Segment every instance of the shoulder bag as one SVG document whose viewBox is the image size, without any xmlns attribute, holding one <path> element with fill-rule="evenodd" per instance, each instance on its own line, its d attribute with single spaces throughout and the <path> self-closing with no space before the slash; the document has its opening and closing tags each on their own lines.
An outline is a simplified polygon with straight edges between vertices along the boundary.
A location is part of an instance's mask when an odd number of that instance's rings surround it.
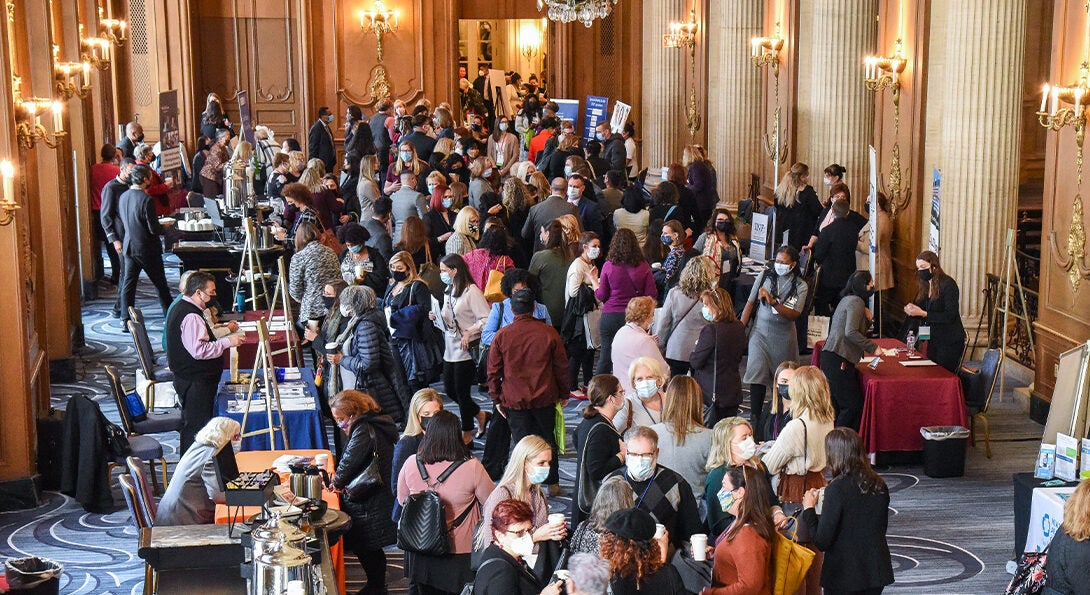
<svg viewBox="0 0 1090 595">
<path fill-rule="evenodd" d="M 446 287 L 445 283 L 442 282 L 438 266 L 433 261 L 429 241 L 425 245 L 426 259 L 425 263 L 420 266 L 418 273 L 421 278 L 428 288 L 433 297 L 441 301 Z"/>
<path fill-rule="evenodd" d="M 505 272 L 506 266 L 505 256 L 501 256 L 499 262 L 501 268 L 493 269 L 489 269 L 483 293 L 486 300 L 490 303 L 502 302 L 505 298 L 501 290 L 502 280 Z"/>
<path fill-rule="evenodd" d="M 377 490 L 382 489 L 384 484 L 377 458 L 377 436 L 372 426 L 364 421 L 372 442 L 372 455 L 369 464 L 347 484 L 345 491 L 349 500 L 358 502 L 364 500 Z"/>
<path fill-rule="evenodd" d="M 790 595 L 796 592 L 803 583 L 817 553 L 801 545 L 794 539 L 786 537 L 777 531 L 773 536 L 772 575 L 772 595 Z"/>
<path fill-rule="evenodd" d="M 404 551 L 434 556 L 442 556 L 451 553 L 450 531 L 460 526 L 465 521 L 473 507 L 477 505 L 476 501 L 472 502 L 454 521 L 452 525 L 448 526 L 442 501 L 438 493 L 428 482 L 429 476 L 423 463 L 417 457 L 416 462 L 422 480 L 428 485 L 427 489 L 409 495 L 402 508 L 402 512 L 397 529 L 397 546 Z M 466 459 L 452 463 L 436 480 L 436 485 L 441 485 Z"/>
<path fill-rule="evenodd" d="M 594 430 L 601 426 L 606 425 L 605 423 L 599 422 L 588 431 L 587 436 L 582 447 L 577 470 L 579 482 L 579 487 L 576 497 L 576 504 L 582 512 L 589 514 L 596 494 L 597 494 L 601 482 L 593 480 L 590 476 L 585 459 L 587 448 Z"/>
</svg>

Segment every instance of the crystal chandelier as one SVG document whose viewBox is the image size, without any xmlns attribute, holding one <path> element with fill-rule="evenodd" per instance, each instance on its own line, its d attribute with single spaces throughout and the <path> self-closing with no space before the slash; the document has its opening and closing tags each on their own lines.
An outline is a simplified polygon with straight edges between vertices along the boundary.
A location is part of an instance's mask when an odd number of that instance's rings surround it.
<svg viewBox="0 0 1090 595">
<path fill-rule="evenodd" d="M 537 0 L 538 11 L 548 8 L 547 16 L 550 20 L 565 23 L 580 21 L 588 28 L 592 26 L 595 19 L 603 19 L 609 15 L 613 5 L 617 4 L 618 0 Z"/>
</svg>

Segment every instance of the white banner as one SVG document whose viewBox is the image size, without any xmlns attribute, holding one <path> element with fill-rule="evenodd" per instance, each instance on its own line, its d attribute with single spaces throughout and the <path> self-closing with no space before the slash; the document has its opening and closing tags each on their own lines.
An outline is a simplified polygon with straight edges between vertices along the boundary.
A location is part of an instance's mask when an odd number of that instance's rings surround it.
<svg viewBox="0 0 1090 595">
<path fill-rule="evenodd" d="M 617 134 L 621 134 L 631 111 L 631 106 L 620 101 L 615 101 L 612 115 L 610 123 L 611 131 Z"/>
<path fill-rule="evenodd" d="M 872 275 L 875 288 L 880 287 L 877 263 L 878 258 L 877 251 L 878 221 L 877 190 L 878 171 L 877 164 L 877 154 L 874 146 L 869 146 L 869 198 L 872 202 L 869 214 L 870 239 L 869 262 L 869 269 Z M 879 299 L 872 295 L 870 307 L 874 312 L 874 300 Z"/>
<path fill-rule="evenodd" d="M 940 205 L 941 173 L 936 167 L 933 171 L 933 185 L 930 222 L 928 241 L 928 249 L 936 254 L 939 254 Z"/>
<path fill-rule="evenodd" d="M 771 230 L 769 217 L 765 214 L 759 213 L 753 213 L 752 220 L 750 247 L 750 258 L 762 263 L 770 258 L 768 241 Z"/>
</svg>

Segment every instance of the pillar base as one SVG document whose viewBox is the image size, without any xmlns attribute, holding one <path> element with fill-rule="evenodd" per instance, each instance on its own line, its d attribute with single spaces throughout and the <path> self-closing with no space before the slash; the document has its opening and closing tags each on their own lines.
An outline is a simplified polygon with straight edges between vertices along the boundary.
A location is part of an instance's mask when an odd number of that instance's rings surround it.
<svg viewBox="0 0 1090 595">
<path fill-rule="evenodd" d="M 38 475 L 30 477 L 0 482 L 0 512 L 28 509 L 37 507 L 39 503 L 40 489 L 38 483 Z"/>
<path fill-rule="evenodd" d="M 50 384 L 64 384 L 73 383 L 77 380 L 75 364 L 75 358 L 72 357 L 63 359 L 50 360 L 49 364 Z"/>
</svg>

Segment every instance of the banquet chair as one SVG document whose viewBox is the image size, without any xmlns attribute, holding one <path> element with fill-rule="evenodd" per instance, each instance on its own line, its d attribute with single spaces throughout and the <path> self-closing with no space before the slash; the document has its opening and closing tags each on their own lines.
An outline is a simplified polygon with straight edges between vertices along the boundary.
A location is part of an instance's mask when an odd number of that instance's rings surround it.
<svg viewBox="0 0 1090 595">
<path fill-rule="evenodd" d="M 147 461 L 151 472 L 153 485 L 158 488 L 155 472 L 155 461 L 161 461 L 164 490 L 168 482 L 166 461 L 161 443 L 153 437 L 142 435 L 146 432 L 155 433 L 181 430 L 182 421 L 180 410 L 162 413 L 147 412 L 147 419 L 139 421 L 133 419 L 126 404 L 126 393 L 122 385 L 116 367 L 106 364 L 105 369 L 109 381 L 111 392 L 117 406 L 123 429 L 127 433 L 131 449 L 131 455 Z M 125 457 L 120 457 L 108 463 L 108 474 L 116 466 L 126 467 Z"/>
<path fill-rule="evenodd" d="M 160 365 L 156 360 L 153 347 L 143 321 L 142 313 L 134 307 L 130 307 L 131 316 L 127 324 L 135 346 L 140 367 L 137 377 L 138 390 L 148 410 L 153 411 L 159 400 L 169 402 L 169 406 L 175 406 L 177 399 L 176 394 L 171 383 L 174 378 L 173 373 L 164 365 Z"/>
<path fill-rule="evenodd" d="M 151 528 L 153 524 L 153 518 L 143 504 L 136 491 L 135 485 L 137 481 L 127 474 L 122 473 L 119 477 L 119 483 L 128 508 L 138 529 Z M 155 592 L 156 575 L 153 569 L 145 560 L 145 570 L 143 594 L 150 595 Z M 137 538 L 140 539 L 138 530 Z"/>
<path fill-rule="evenodd" d="M 126 458 L 126 465 L 135 483 L 135 487 L 138 497 L 140 498 L 152 519 L 157 515 L 157 504 L 155 500 L 153 488 L 147 470 L 146 463 L 138 457 L 130 456 Z"/>
<path fill-rule="evenodd" d="M 975 448 L 976 440 L 975 424 L 979 420 L 983 425 L 986 457 L 991 459 L 990 440 L 990 432 L 987 414 L 991 399 L 995 388 L 1002 359 L 1002 355 L 1000 349 L 987 349 L 984 354 L 979 369 L 963 365 L 959 368 L 958 375 L 961 379 L 967 411 L 970 418 L 970 437 L 971 443 Z"/>
</svg>

